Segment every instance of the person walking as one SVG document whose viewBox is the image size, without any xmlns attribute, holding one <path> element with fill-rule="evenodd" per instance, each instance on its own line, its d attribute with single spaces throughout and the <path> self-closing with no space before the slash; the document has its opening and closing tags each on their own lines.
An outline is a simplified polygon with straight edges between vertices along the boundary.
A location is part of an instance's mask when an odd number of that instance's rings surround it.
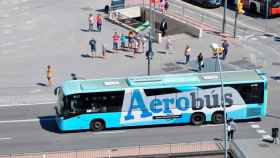
<svg viewBox="0 0 280 158">
<path fill-rule="evenodd" d="M 88 32 L 89 31 L 90 32 L 94 31 L 93 27 L 94 23 L 94 18 L 92 14 L 89 14 L 88 20 L 89 26 Z"/>
<path fill-rule="evenodd" d="M 48 86 L 52 86 L 53 84 L 53 74 L 54 72 L 50 64 L 49 66 L 48 64 L 47 69 L 47 76 Z"/>
<path fill-rule="evenodd" d="M 91 54 L 92 56 L 90 57 L 94 58 L 96 53 L 96 41 L 93 37 L 89 42 L 89 43 L 91 50 Z"/>
<path fill-rule="evenodd" d="M 225 60 L 228 53 L 229 44 L 227 40 L 225 39 L 222 44 L 223 50 L 223 54 L 222 59 Z"/>
<path fill-rule="evenodd" d="M 197 58 L 199 71 L 201 71 L 201 70 L 204 66 L 204 61 L 202 53 L 199 53 L 199 54 Z"/>
<path fill-rule="evenodd" d="M 119 42 L 120 38 L 117 32 L 116 31 L 112 37 L 113 39 L 113 50 L 115 50 L 117 52 Z"/>
<path fill-rule="evenodd" d="M 227 129 L 228 133 L 228 140 L 233 140 L 234 138 L 234 131 L 235 133 L 237 126 L 236 128 L 236 124 L 233 119 L 230 119 L 228 123 Z"/>
<path fill-rule="evenodd" d="M 164 37 L 168 28 L 167 23 L 165 20 L 162 20 L 160 25 L 160 29 L 162 36 L 163 37 Z"/>
<path fill-rule="evenodd" d="M 190 55 L 191 49 L 189 45 L 187 45 L 184 53 L 185 57 L 185 64 L 189 64 L 188 63 L 190 59 Z"/>
<path fill-rule="evenodd" d="M 103 19 L 101 15 L 102 14 L 98 14 L 96 17 L 96 21 L 97 31 L 100 32 L 101 32 L 102 27 L 102 23 Z"/>
</svg>

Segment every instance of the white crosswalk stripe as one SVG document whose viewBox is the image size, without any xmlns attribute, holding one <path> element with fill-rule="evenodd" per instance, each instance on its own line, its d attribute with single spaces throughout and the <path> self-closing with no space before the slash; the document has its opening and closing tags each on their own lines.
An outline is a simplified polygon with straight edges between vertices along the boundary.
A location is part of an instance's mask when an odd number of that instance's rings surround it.
<svg viewBox="0 0 280 158">
<path fill-rule="evenodd" d="M 260 128 L 260 126 L 256 124 L 254 124 L 250 126 L 255 129 Z"/>
</svg>

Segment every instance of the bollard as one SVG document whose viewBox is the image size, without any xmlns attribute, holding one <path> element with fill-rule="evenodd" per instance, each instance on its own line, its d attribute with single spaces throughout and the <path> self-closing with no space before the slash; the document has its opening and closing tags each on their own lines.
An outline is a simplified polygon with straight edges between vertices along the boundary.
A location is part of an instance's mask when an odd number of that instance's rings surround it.
<svg viewBox="0 0 280 158">
<path fill-rule="evenodd" d="M 272 128 L 272 133 L 273 143 L 275 144 L 279 144 L 279 133 L 278 135 L 279 131 L 279 128 Z"/>
<path fill-rule="evenodd" d="M 103 43 L 102 48 L 102 57 L 105 58 L 106 54 L 106 49 Z"/>
</svg>

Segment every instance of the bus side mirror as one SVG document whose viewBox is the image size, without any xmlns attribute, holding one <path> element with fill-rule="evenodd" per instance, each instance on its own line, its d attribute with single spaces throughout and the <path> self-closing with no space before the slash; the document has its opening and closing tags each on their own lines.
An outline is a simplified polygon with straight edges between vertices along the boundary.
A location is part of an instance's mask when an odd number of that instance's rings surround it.
<svg viewBox="0 0 280 158">
<path fill-rule="evenodd" d="M 56 87 L 54 90 L 54 94 L 56 97 L 59 92 L 60 88 L 60 87 Z"/>
</svg>

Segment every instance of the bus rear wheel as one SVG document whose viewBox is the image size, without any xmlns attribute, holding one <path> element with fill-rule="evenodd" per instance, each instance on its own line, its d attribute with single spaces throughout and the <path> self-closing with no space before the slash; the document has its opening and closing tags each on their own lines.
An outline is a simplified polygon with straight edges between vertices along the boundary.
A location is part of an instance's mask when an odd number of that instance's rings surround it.
<svg viewBox="0 0 280 158">
<path fill-rule="evenodd" d="M 205 121 L 205 115 L 202 113 L 194 113 L 191 117 L 191 123 L 194 125 L 202 125 Z"/>
<path fill-rule="evenodd" d="M 220 124 L 224 123 L 224 114 L 221 112 L 217 112 L 213 114 L 212 119 L 213 123 L 216 124 Z"/>
<path fill-rule="evenodd" d="M 100 120 L 95 120 L 91 122 L 91 130 L 94 131 L 101 131 L 105 128 L 105 124 L 104 121 Z"/>
</svg>

